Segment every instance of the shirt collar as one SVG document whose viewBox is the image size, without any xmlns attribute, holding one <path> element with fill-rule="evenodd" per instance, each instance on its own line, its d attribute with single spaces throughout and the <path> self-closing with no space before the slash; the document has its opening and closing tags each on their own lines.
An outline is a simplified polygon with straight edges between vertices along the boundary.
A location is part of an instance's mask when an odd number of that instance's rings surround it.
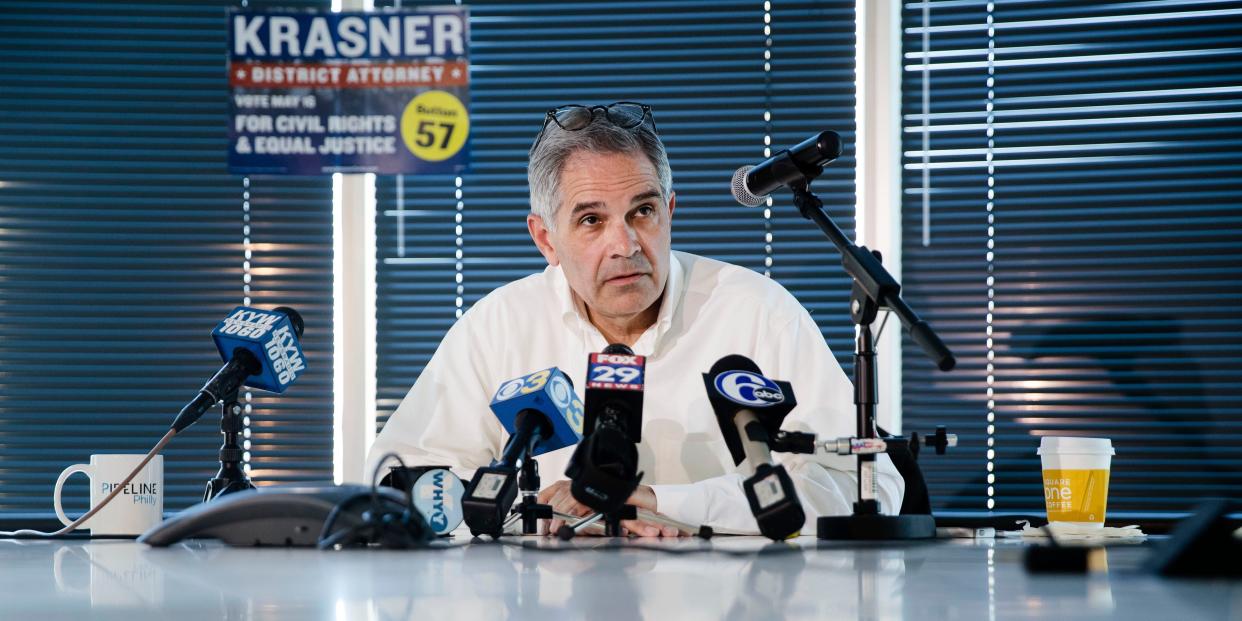
<svg viewBox="0 0 1242 621">
<path fill-rule="evenodd" d="M 685 278 L 684 269 L 676 252 L 670 251 L 666 283 L 656 323 L 644 333 L 636 344 L 636 354 L 649 355 L 654 352 L 661 338 L 668 330 L 684 296 L 685 286 Z M 584 341 L 590 349 L 594 349 L 594 341 L 603 342 L 603 337 L 588 319 L 585 305 L 570 287 L 561 267 L 557 265 L 547 269 L 563 321 L 568 328 L 580 330 Z"/>
</svg>

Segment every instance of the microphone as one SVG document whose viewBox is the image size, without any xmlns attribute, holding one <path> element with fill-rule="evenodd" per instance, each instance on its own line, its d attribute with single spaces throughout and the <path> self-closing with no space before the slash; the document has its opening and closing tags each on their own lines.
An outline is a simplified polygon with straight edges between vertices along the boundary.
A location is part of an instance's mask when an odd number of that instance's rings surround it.
<svg viewBox="0 0 1242 621">
<path fill-rule="evenodd" d="M 236 394 L 242 385 L 280 394 L 284 392 L 306 368 L 305 357 L 299 342 L 304 329 L 304 323 L 299 313 L 292 308 L 282 307 L 269 311 L 238 305 L 212 332 L 212 337 L 225 363 L 200 390 L 198 395 L 183 408 L 172 424 L 172 428 L 179 432 L 195 422 L 209 409 L 218 403 Z"/>
<path fill-rule="evenodd" d="M 612 513 L 621 509 L 638 485 L 643 473 L 637 471 L 638 463 L 637 443 L 641 440 L 642 412 L 645 369 L 645 358 L 634 354 L 630 348 L 622 344 L 611 344 L 602 353 L 591 353 L 588 360 L 584 436 L 569 463 L 565 473 L 571 480 L 571 493 L 576 500 L 600 513 Z"/>
<path fill-rule="evenodd" d="M 602 352 L 589 354 L 587 374 L 588 378 L 585 393 L 585 416 L 584 429 L 589 433 L 597 428 L 598 424 L 606 418 L 611 422 L 617 422 L 633 444 L 641 441 L 641 430 L 645 368 L 645 357 L 635 355 L 631 348 L 623 344 L 610 344 Z"/>
<path fill-rule="evenodd" d="M 489 466 L 478 469 L 467 486 L 462 502 L 464 518 L 472 533 L 497 535 L 502 532 L 505 516 L 517 497 L 517 466 L 535 456 L 575 444 L 582 438 L 583 405 L 573 392 L 572 380 L 555 366 L 502 383 L 489 406 L 510 435 L 500 458 Z"/>
<path fill-rule="evenodd" d="M 583 405 L 574 393 L 572 380 L 558 368 L 552 367 L 503 383 L 497 391 L 490 405 L 493 412 L 511 436 L 501 461 L 509 465 L 515 465 L 525 456 L 519 446 L 514 446 L 514 436 L 541 431 L 536 439 L 532 434 L 533 445 L 527 453 L 532 457 L 575 444 L 581 439 L 583 426 Z"/>
<path fill-rule="evenodd" d="M 779 430 L 783 419 L 796 404 L 790 384 L 765 378 L 756 364 L 745 356 L 731 355 L 718 360 L 703 378 L 710 402 L 727 445 L 736 465 L 746 462 L 753 471 L 753 475 L 743 481 L 743 488 L 752 512 L 763 535 L 777 541 L 796 536 L 805 522 L 805 516 L 791 479 L 783 466 L 772 462 L 770 442 Z"/>
<path fill-rule="evenodd" d="M 463 521 L 462 501 L 464 493 L 463 484 L 456 474 L 445 468 L 434 468 L 423 473 L 408 491 L 415 507 L 421 515 L 425 517 L 428 524 L 437 536 L 447 535 Z"/>
<path fill-rule="evenodd" d="M 462 499 L 465 492 L 465 487 L 460 478 L 446 466 L 436 465 L 426 465 L 409 467 L 402 465 L 390 466 L 390 472 L 381 479 L 379 486 L 393 488 L 407 495 L 414 506 L 430 528 L 437 535 L 442 536 L 450 534 L 463 520 Z"/>
<path fill-rule="evenodd" d="M 781 151 L 755 166 L 743 166 L 735 172 L 732 182 L 732 194 L 739 203 L 746 206 L 756 206 L 764 202 L 773 191 L 792 184 L 808 182 L 822 173 L 822 167 L 841 156 L 842 146 L 839 135 L 831 131 L 822 131 L 790 149 Z"/>
</svg>

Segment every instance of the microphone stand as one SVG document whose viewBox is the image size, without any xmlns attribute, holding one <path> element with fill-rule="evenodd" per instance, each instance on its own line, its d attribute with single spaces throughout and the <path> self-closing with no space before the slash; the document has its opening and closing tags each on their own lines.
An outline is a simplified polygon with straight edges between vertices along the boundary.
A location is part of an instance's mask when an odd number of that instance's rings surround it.
<svg viewBox="0 0 1242 621">
<path fill-rule="evenodd" d="M 857 246 L 833 223 L 824 210 L 822 201 L 809 190 L 809 181 L 822 172 L 822 168 L 806 169 L 799 167 L 802 180 L 790 184 L 795 204 L 803 216 L 816 224 L 840 251 L 844 268 L 853 280 L 850 304 L 851 318 L 857 333 L 854 361 L 854 383 L 857 420 L 857 440 L 864 442 L 878 439 L 875 417 L 875 407 L 878 400 L 874 339 L 871 327 L 881 306 L 889 308 L 910 332 L 912 337 L 941 370 L 948 371 L 956 364 L 953 355 L 925 321 L 921 320 L 899 295 L 900 285 L 883 266 L 878 252 Z M 858 453 L 858 499 L 852 516 L 824 516 L 817 519 L 817 538 L 822 539 L 910 539 L 935 537 L 935 522 L 931 515 L 880 515 L 876 489 L 875 453 Z M 789 165 L 798 166 L 790 157 Z"/>
<path fill-rule="evenodd" d="M 475 537 L 485 534 L 497 538 L 505 534 L 507 528 L 520 519 L 522 523 L 522 534 L 531 535 L 538 533 L 538 520 L 552 518 L 552 506 L 538 503 L 540 480 L 534 454 L 535 448 L 552 429 L 535 424 L 526 424 L 522 422 L 528 414 L 521 411 L 516 420 L 517 429 L 506 443 L 500 459 L 491 466 L 477 470 L 473 479 L 467 486 L 463 502 L 464 520 Z M 500 488 L 481 494 L 476 494 L 485 474 L 489 476 L 502 476 L 504 481 Z M 514 500 L 519 490 L 523 500 L 515 505 Z M 513 476 L 517 476 L 517 490 L 513 485 Z M 521 466 L 515 466 L 520 460 Z"/>
<path fill-rule="evenodd" d="M 560 540 L 567 541 L 588 528 L 602 532 L 604 536 L 615 537 L 621 536 L 620 519 L 636 519 L 654 524 L 670 527 L 687 534 L 705 540 L 710 539 L 716 534 L 737 534 L 726 531 L 720 532 L 707 525 L 694 525 L 676 520 L 644 509 L 638 509 L 632 505 L 624 505 L 620 512 L 609 514 L 599 512 L 583 517 L 556 512 L 553 516 L 566 522 L 556 534 Z M 601 519 L 605 521 L 604 525 L 598 524 Z M 624 515 L 632 515 L 632 518 L 625 518 Z M 615 522 L 608 521 L 615 517 Z"/>
<path fill-rule="evenodd" d="M 602 520 L 604 524 L 604 535 L 608 537 L 622 537 L 621 521 L 626 520 L 635 520 L 638 516 L 637 508 L 633 505 L 626 504 L 614 512 L 597 512 L 582 518 L 571 524 L 566 522 L 556 534 L 559 538 L 566 541 L 571 539 L 580 532 Z"/>
<path fill-rule="evenodd" d="M 619 537 L 623 535 L 622 520 L 640 520 L 672 528 L 705 539 L 710 539 L 715 533 L 711 526 L 687 524 L 626 503 L 610 511 L 596 511 L 583 517 L 561 514 L 555 514 L 557 518 L 566 521 L 555 534 L 563 541 L 570 540 L 587 529 L 603 529 L 603 534 L 608 537 Z M 609 482 L 609 478 L 591 464 L 587 464 L 574 476 L 587 477 L 596 483 L 606 486 L 613 486 L 617 481 Z M 625 485 L 629 490 L 637 487 L 643 473 L 636 473 Z"/>
<path fill-rule="evenodd" d="M 522 461 L 518 482 L 522 498 L 519 504 L 512 508 L 512 513 L 502 526 L 501 533 L 506 532 L 512 524 L 520 520 L 522 525 L 522 535 L 533 535 L 538 534 L 538 520 L 543 519 L 553 519 L 553 510 L 550 505 L 538 503 L 538 495 L 541 485 L 536 459 L 528 454 Z"/>
<path fill-rule="evenodd" d="M 206 502 L 227 494 L 256 488 L 241 466 L 244 454 L 244 450 L 237 440 L 244 427 L 242 414 L 243 408 L 238 401 L 238 391 L 235 390 L 223 399 L 221 424 L 220 429 L 225 439 L 219 450 L 220 469 L 214 477 L 208 481 L 202 501 Z"/>
<path fill-rule="evenodd" d="M 575 515 L 557 515 L 566 522 L 556 531 L 556 537 L 566 542 L 588 528 L 603 529 L 605 537 L 621 537 L 622 531 L 621 520 L 637 519 L 678 529 L 704 539 L 712 538 L 712 528 L 701 525 L 696 527 L 636 507 L 632 504 L 623 503 L 610 510 L 603 510 L 585 502 L 596 512 L 580 518 Z M 607 472 L 594 461 L 595 451 L 575 452 L 568 471 L 575 484 L 586 480 L 586 488 L 608 489 L 607 497 L 621 498 L 622 492 L 627 498 L 642 480 L 642 472 L 633 472 L 637 467 L 637 457 L 632 467 L 621 473 Z M 617 438 L 628 438 L 625 428 L 617 423 L 616 415 L 604 414 L 594 430 L 581 440 L 590 448 L 594 448 L 596 442 L 606 442 L 605 437 L 618 442 Z M 600 426 L 606 429 L 601 435 Z M 612 508 L 612 502 L 605 506 Z"/>
</svg>

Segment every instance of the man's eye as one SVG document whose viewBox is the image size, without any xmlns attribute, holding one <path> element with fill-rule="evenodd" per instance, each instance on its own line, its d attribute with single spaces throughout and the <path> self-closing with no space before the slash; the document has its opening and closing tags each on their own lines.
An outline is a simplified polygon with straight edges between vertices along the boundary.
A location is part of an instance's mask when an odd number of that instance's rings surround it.
<svg viewBox="0 0 1242 621">
<path fill-rule="evenodd" d="M 587 226 L 598 224 L 600 221 L 598 217 L 594 215 L 587 215 L 580 219 L 579 224 L 582 225 L 589 225 Z"/>
<path fill-rule="evenodd" d="M 644 204 L 638 208 L 637 213 L 643 216 L 650 216 L 655 214 L 655 209 L 652 205 L 648 204 Z"/>
</svg>

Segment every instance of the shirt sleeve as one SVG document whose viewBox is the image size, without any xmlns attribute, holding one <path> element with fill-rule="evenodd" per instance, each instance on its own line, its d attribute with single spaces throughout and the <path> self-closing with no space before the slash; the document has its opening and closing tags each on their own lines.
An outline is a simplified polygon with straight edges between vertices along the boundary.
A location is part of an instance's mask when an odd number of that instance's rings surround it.
<svg viewBox="0 0 1242 621">
<path fill-rule="evenodd" d="M 790 382 L 798 405 L 783 422 L 782 429 L 815 433 L 820 441 L 856 434 L 852 384 L 827 346 L 818 327 L 807 313 L 798 306 L 794 318 L 772 334 L 772 346 L 756 354 L 755 359 L 766 376 Z M 679 521 L 756 535 L 758 528 L 742 489 L 742 482 L 750 473 L 736 472 L 688 484 L 652 486 L 657 500 L 657 511 Z M 806 517 L 802 534 L 814 534 L 818 516 L 852 515 L 854 502 L 858 500 L 857 458 L 853 456 L 781 454 L 773 454 L 774 461 L 784 465 L 796 489 Z M 886 454 L 876 458 L 876 491 L 882 513 L 892 515 L 899 511 L 904 491 L 904 482 Z"/>
<path fill-rule="evenodd" d="M 479 316 L 469 311 L 447 333 L 432 358 L 375 440 L 367 458 L 365 476 L 369 477 L 390 452 L 399 455 L 407 466 L 426 465 L 448 466 L 465 479 L 473 475 L 473 470 L 489 464 L 501 451 L 506 433 L 497 419 L 489 414 L 488 399 L 491 393 L 486 384 L 486 371 L 481 365 L 486 356 L 480 355 L 477 343 Z M 387 466 L 396 464 L 395 460 L 389 460 Z"/>
</svg>

